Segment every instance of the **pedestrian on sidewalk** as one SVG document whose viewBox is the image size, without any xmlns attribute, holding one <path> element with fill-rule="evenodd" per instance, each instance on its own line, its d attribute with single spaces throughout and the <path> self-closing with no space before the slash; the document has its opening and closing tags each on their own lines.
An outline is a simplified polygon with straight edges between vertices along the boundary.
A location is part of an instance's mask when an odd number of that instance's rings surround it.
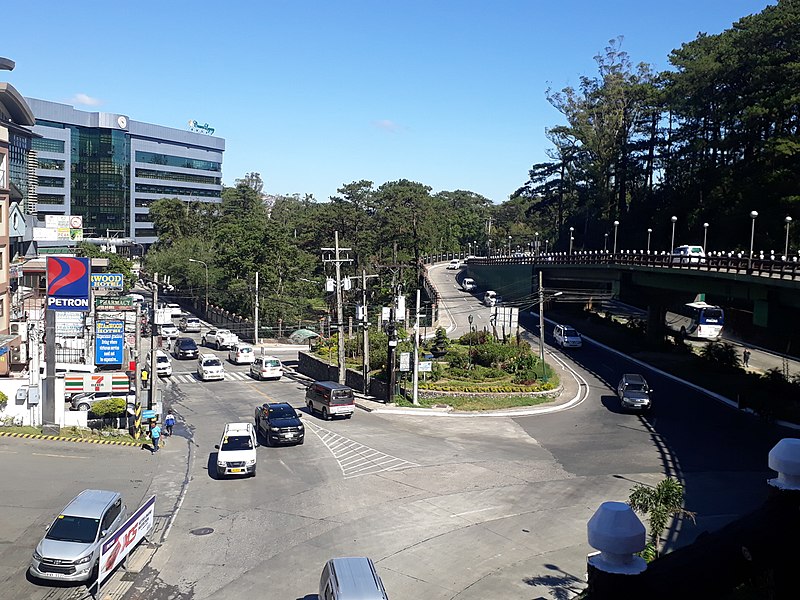
<svg viewBox="0 0 800 600">
<path fill-rule="evenodd" d="M 171 437 L 173 431 L 173 427 L 175 423 L 175 416 L 169 411 L 165 418 L 164 423 L 166 431 L 166 436 Z"/>
<path fill-rule="evenodd" d="M 743 351 L 743 364 L 745 368 L 749 367 L 749 359 L 751 355 L 750 351 L 746 348 Z"/>
<path fill-rule="evenodd" d="M 159 451 L 159 443 L 161 435 L 161 429 L 159 425 L 154 421 L 150 421 L 150 436 L 153 444 L 153 448 L 151 452 L 153 454 Z"/>
</svg>

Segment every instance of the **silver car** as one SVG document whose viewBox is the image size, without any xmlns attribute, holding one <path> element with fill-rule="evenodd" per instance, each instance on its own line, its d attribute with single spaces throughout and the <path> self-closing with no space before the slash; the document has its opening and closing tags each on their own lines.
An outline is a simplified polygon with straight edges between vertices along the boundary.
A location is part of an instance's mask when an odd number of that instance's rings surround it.
<svg viewBox="0 0 800 600">
<path fill-rule="evenodd" d="M 31 575 L 41 579 L 67 581 L 84 581 L 96 577 L 98 561 L 103 539 L 117 530 L 128 518 L 127 509 L 119 492 L 100 490 L 84 490 L 65 507 L 48 528 L 46 534 L 34 550 L 29 570 Z"/>
<path fill-rule="evenodd" d="M 623 409 L 630 409 L 647 411 L 652 408 L 652 404 L 651 395 L 653 391 L 649 386 L 643 376 L 638 374 L 624 374 L 617 387 L 617 393 Z"/>
</svg>

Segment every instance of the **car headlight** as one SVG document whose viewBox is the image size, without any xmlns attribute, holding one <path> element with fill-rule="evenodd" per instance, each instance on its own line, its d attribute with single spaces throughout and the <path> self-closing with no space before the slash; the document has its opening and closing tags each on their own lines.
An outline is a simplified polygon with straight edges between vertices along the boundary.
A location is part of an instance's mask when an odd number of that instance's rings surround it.
<svg viewBox="0 0 800 600">
<path fill-rule="evenodd" d="M 77 565 L 84 564 L 90 562 L 94 556 L 91 554 L 88 555 L 74 561 L 74 564 Z"/>
<path fill-rule="evenodd" d="M 34 549 L 33 555 L 33 559 L 37 561 L 41 561 L 43 557 L 35 550 Z"/>
<path fill-rule="evenodd" d="M 253 460 L 247 460 L 246 463 L 249 466 L 255 465 L 256 461 L 256 459 L 251 459 Z"/>
<path fill-rule="evenodd" d="M 300 431 L 304 431 L 304 425 L 300 424 L 298 427 L 299 432 Z"/>
<path fill-rule="evenodd" d="M 227 464 L 223 461 L 217 461 L 217 466 L 221 467 L 225 467 L 226 465 Z"/>
</svg>

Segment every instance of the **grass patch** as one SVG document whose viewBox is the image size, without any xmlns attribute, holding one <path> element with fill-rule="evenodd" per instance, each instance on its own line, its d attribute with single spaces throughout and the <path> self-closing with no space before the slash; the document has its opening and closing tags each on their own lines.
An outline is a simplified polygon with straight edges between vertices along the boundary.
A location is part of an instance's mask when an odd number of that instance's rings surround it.
<svg viewBox="0 0 800 600">
<path fill-rule="evenodd" d="M 27 434 L 41 434 L 42 432 L 41 428 L 34 427 L 30 426 L 0 426 L 0 432 L 12 433 Z"/>
<path fill-rule="evenodd" d="M 512 395 L 502 396 L 479 395 L 475 396 L 452 396 L 436 398 L 419 398 L 419 408 L 430 408 L 448 405 L 459 411 L 483 411 L 535 406 L 549 403 L 554 400 L 554 396 L 530 396 Z M 395 402 L 396 406 L 409 407 L 415 407 L 410 401 L 397 395 Z"/>
<path fill-rule="evenodd" d="M 62 427 L 59 437 L 66 438 L 74 438 L 92 440 L 106 440 L 128 442 L 138 442 L 125 431 L 113 429 L 98 430 L 86 429 L 75 427 Z M 41 435 L 42 431 L 42 427 L 24 426 L 0 426 L 0 432 Z"/>
</svg>

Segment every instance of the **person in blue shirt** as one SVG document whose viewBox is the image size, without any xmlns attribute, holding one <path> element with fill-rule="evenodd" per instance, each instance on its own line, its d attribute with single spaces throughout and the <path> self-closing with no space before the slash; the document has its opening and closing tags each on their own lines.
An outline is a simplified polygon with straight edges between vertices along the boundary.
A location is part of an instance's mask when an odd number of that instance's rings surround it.
<svg viewBox="0 0 800 600">
<path fill-rule="evenodd" d="M 171 437 L 173 431 L 173 427 L 175 423 L 175 418 L 173 414 L 169 411 L 165 418 L 164 422 L 165 428 L 165 434 L 167 437 Z"/>
<path fill-rule="evenodd" d="M 150 433 L 151 439 L 153 443 L 153 448 L 151 453 L 155 453 L 159 451 L 159 443 L 161 435 L 161 429 L 159 425 L 155 422 L 151 420 L 150 427 Z"/>
</svg>

